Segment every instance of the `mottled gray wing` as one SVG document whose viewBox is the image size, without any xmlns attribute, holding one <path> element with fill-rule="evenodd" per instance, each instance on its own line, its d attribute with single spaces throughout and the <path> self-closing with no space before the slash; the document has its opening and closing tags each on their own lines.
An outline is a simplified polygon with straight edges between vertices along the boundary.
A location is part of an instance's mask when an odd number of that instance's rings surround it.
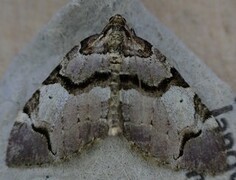
<svg viewBox="0 0 236 180">
<path fill-rule="evenodd" d="M 208 172 L 213 173 L 225 170 L 226 164 L 226 155 L 223 138 L 217 130 L 218 126 L 217 122 L 206 107 L 188 85 L 177 71 L 177 70 L 169 65 L 166 59 L 158 50 L 154 50 L 154 54 L 149 58 L 130 57 L 125 59 L 122 66 L 121 81 L 122 90 L 120 91 L 121 97 L 121 102 L 122 116 L 124 123 L 124 136 L 140 150 L 151 156 L 155 157 L 160 164 L 166 164 L 176 169 L 181 168 L 193 170 L 200 172 Z"/>
<path fill-rule="evenodd" d="M 29 165 L 41 164 L 64 159 L 81 150 L 85 146 L 91 143 L 98 138 L 102 138 L 107 135 L 108 127 L 106 119 L 108 111 L 108 102 L 110 95 L 110 88 L 105 85 L 106 80 L 109 76 L 107 58 L 104 58 L 103 55 L 96 55 L 84 56 L 79 53 L 79 47 L 76 47 L 69 52 L 61 63 L 50 75 L 43 83 L 41 87 L 36 91 L 24 107 L 23 112 L 19 113 L 11 131 L 7 149 L 6 162 L 8 166 Z"/>
</svg>

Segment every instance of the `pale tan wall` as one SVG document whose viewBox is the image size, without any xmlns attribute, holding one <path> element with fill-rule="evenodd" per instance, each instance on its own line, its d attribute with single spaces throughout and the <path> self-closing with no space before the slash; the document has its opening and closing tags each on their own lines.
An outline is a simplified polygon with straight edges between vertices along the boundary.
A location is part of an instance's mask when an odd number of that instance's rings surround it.
<svg viewBox="0 0 236 180">
<path fill-rule="evenodd" d="M 15 55 L 28 43 L 32 40 L 32 39 L 47 22 L 49 21 L 53 14 L 66 4 L 69 0 L 0 0 L 0 78 L 1 78 L 10 62 Z"/>
<path fill-rule="evenodd" d="M 182 0 L 142 0 L 150 10 L 154 14 L 168 27 L 174 31 L 179 38 L 194 52 L 222 79 L 232 86 L 235 91 L 236 91 L 236 23 L 236 0 L 200 0 L 196 1 Z M 46 24 L 54 13 L 68 2 L 68 0 L 0 0 L 0 78 L 1 78 L 10 61 L 37 33 L 44 24 Z"/>
<path fill-rule="evenodd" d="M 190 0 L 142 0 L 151 11 L 154 14 L 168 27 L 196 54 L 222 79 L 232 86 L 235 92 L 236 90 L 236 22 L 236 0 Z"/>
</svg>

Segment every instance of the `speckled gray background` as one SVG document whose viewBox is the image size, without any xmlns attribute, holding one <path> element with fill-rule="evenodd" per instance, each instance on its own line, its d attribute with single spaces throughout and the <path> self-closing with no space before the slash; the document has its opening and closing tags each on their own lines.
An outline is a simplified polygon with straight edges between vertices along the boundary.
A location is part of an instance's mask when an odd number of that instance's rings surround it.
<svg viewBox="0 0 236 180">
<path fill-rule="evenodd" d="M 14 169 L 6 167 L 4 162 L 7 139 L 17 113 L 28 99 L 50 72 L 59 62 L 65 53 L 82 39 L 87 36 L 100 31 L 111 15 L 118 13 L 122 14 L 136 31 L 138 35 L 149 41 L 158 48 L 169 58 L 170 62 L 179 70 L 182 75 L 198 94 L 203 101 L 211 110 L 230 105 L 235 108 L 234 94 L 227 84 L 223 82 L 211 71 L 191 52 L 167 29 L 155 18 L 149 14 L 147 10 L 137 1 L 133 0 L 113 0 L 105 1 L 90 0 L 84 1 L 74 0 L 63 8 L 25 49 L 16 57 L 0 83 L 0 179 L 104 179 L 187 179 L 185 171 L 176 172 L 162 167 L 158 167 L 153 161 L 146 161 L 138 154 L 130 149 L 128 144 L 124 139 L 115 137 L 109 138 L 102 142 L 97 144 L 89 150 L 64 163 L 56 165 L 51 165 L 41 168 L 16 168 Z M 234 110 L 216 117 L 219 119 L 224 117 L 228 123 L 227 130 L 223 133 L 233 132 L 236 128 L 235 120 L 236 114 Z M 228 173 L 215 177 L 206 177 L 206 179 L 230 179 L 230 176 L 236 171 L 233 167 Z"/>
</svg>

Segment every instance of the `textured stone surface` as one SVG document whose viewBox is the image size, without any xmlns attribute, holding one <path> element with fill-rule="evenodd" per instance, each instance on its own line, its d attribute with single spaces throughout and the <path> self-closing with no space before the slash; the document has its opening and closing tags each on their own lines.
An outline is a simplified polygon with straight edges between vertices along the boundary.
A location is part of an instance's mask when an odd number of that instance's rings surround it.
<svg viewBox="0 0 236 180">
<path fill-rule="evenodd" d="M 4 161 L 7 142 L 10 130 L 12 126 L 17 113 L 50 72 L 57 64 L 67 51 L 84 38 L 101 30 L 102 26 L 107 20 L 111 16 L 115 13 L 119 13 L 129 18 L 129 22 L 139 35 L 149 41 L 158 48 L 170 59 L 172 63 L 203 100 L 210 110 L 214 110 L 231 105 L 235 108 L 234 95 L 227 85 L 221 81 L 210 71 L 190 52 L 165 28 L 155 19 L 148 14 L 144 8 L 138 5 L 136 1 L 125 1 L 117 3 L 114 1 L 107 2 L 107 6 L 98 1 L 90 1 L 78 3 L 76 1 L 66 6 L 49 24 L 17 59 L 11 66 L 5 77 L 1 83 L 0 106 L 1 123 L 0 136 L 0 170 L 2 179 L 31 179 L 36 177 L 41 178 L 68 178 L 101 179 L 111 178 L 116 179 L 122 178 L 129 179 L 152 179 L 157 177 L 168 179 L 185 179 L 195 174 L 182 171 L 177 172 L 159 167 L 152 161 L 146 161 L 136 153 L 131 151 L 126 141 L 119 138 L 108 138 L 104 142 L 96 144 L 91 150 L 85 152 L 79 157 L 74 157 L 71 160 L 59 165 L 51 165 L 47 167 L 39 168 L 14 169 L 7 168 Z M 230 151 L 228 155 L 232 158 L 232 166 L 229 166 L 230 171 L 225 174 L 215 177 L 208 177 L 205 179 L 228 179 L 234 171 L 234 152 L 235 146 L 231 143 L 233 135 L 228 135 L 229 132 L 233 132 L 236 125 L 232 123 L 235 117 L 235 111 L 230 112 L 218 115 L 217 118 L 222 127 L 220 130 L 227 135 L 229 141 L 228 146 Z M 94 8 L 98 9 L 91 14 L 87 11 Z M 65 39 L 62 39 L 61 33 L 67 35 Z M 85 13 L 88 18 L 83 18 Z M 99 23 L 97 18 L 99 13 Z M 57 33 L 59 28 L 61 32 Z"/>
</svg>

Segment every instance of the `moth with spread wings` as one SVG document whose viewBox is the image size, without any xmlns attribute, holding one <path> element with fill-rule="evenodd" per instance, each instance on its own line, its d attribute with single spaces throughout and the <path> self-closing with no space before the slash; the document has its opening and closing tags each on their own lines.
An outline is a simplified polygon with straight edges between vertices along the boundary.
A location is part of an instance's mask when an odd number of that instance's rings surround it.
<svg viewBox="0 0 236 180">
<path fill-rule="evenodd" d="M 133 30 L 128 27 L 125 19 L 120 15 L 114 15 L 101 33 L 93 35 L 83 40 L 80 46 L 74 47 L 65 57 L 62 62 L 58 65 L 26 104 L 18 116 L 11 131 L 7 151 L 6 162 L 8 166 L 30 165 L 41 164 L 60 161 L 83 149 L 83 148 L 97 139 L 101 139 L 110 136 L 122 135 L 139 149 L 148 155 L 153 157 L 161 164 L 165 164 L 174 169 L 178 168 L 213 173 L 225 170 L 226 166 L 226 153 L 222 136 L 217 130 L 218 124 L 207 108 L 189 86 L 174 67 L 169 64 L 165 56 L 148 42 L 137 36 Z"/>
</svg>

